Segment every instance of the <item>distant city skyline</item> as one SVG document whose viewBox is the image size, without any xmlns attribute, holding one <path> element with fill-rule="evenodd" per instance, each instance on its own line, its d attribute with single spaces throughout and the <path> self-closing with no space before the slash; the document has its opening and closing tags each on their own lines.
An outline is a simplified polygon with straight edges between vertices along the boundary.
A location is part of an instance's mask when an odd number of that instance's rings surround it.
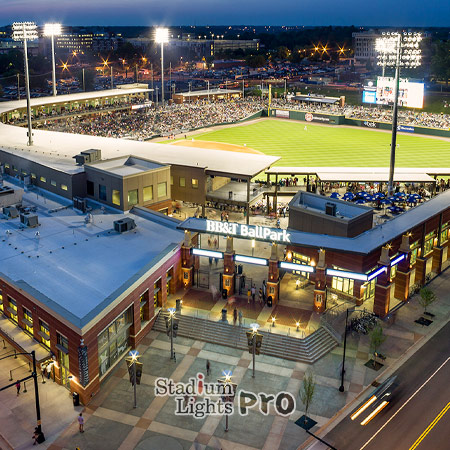
<svg viewBox="0 0 450 450">
<path fill-rule="evenodd" d="M 295 0 L 280 0 L 276 2 L 264 0 L 125 0 L 2 0 L 0 4 L 0 25 L 8 25 L 14 21 L 33 20 L 39 24 L 51 21 L 57 21 L 67 25 L 126 25 L 150 26 L 159 24 L 170 25 L 272 25 L 300 26 L 339 25 L 409 27 L 449 27 L 450 2 L 433 1 L 429 3 L 418 0 L 399 0 L 394 3 L 390 0 L 375 0 L 364 4 L 359 0 L 346 0 L 339 2 L 332 0 L 324 0 L 320 3 Z"/>
</svg>

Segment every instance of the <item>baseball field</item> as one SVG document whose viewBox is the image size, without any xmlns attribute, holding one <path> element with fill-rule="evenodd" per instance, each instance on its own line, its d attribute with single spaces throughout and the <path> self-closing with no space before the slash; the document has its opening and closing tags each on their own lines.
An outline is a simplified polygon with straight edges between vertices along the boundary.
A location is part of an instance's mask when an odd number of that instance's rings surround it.
<svg viewBox="0 0 450 450">
<path fill-rule="evenodd" d="M 199 140 L 243 146 L 270 155 L 283 158 L 276 164 L 282 166 L 312 166 L 389 167 L 391 133 L 354 127 L 314 125 L 310 123 L 267 119 L 245 125 L 225 127 L 221 129 L 187 137 L 190 142 Z M 397 137 L 396 167 L 450 167 L 450 140 L 426 137 L 412 134 L 399 133 Z"/>
</svg>

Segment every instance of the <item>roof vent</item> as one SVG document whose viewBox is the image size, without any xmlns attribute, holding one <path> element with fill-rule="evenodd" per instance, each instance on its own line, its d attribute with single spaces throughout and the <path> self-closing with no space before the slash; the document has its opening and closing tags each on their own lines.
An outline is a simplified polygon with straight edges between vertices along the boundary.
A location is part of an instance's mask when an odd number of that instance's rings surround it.
<svg viewBox="0 0 450 450">
<path fill-rule="evenodd" d="M 120 233 L 123 233 L 131 230 L 137 227 L 134 220 L 130 218 L 125 218 L 123 219 L 117 220 L 113 222 L 114 226 L 114 230 Z"/>
<path fill-rule="evenodd" d="M 17 218 L 19 215 L 18 209 L 14 206 L 10 206 L 8 207 L 4 207 L 3 210 L 3 214 L 8 218 Z"/>
<path fill-rule="evenodd" d="M 87 199 L 83 197 L 73 197 L 73 208 L 82 211 L 84 214 L 87 210 Z"/>
<path fill-rule="evenodd" d="M 87 163 L 91 163 L 96 161 L 101 160 L 101 150 L 99 149 L 90 149 L 80 153 L 80 154 L 73 157 L 76 161 L 77 166 L 78 165 L 83 165 Z"/>
<path fill-rule="evenodd" d="M 336 204 L 327 202 L 325 205 L 325 211 L 326 215 L 335 216 L 336 216 Z"/>
<path fill-rule="evenodd" d="M 26 226 L 31 228 L 39 226 L 38 217 L 36 214 L 28 213 L 20 213 L 20 222 Z"/>
</svg>

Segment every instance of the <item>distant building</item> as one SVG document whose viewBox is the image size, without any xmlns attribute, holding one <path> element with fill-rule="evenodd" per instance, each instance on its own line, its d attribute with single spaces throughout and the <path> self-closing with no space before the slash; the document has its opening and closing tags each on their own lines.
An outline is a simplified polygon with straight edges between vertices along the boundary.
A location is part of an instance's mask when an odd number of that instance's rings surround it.
<svg viewBox="0 0 450 450">
<path fill-rule="evenodd" d="M 373 30 L 368 30 L 368 31 L 352 33 L 353 42 L 354 50 L 354 58 L 356 62 L 371 63 L 376 63 L 377 57 L 377 53 L 375 47 L 375 43 L 377 38 L 381 37 L 381 32 Z"/>
</svg>

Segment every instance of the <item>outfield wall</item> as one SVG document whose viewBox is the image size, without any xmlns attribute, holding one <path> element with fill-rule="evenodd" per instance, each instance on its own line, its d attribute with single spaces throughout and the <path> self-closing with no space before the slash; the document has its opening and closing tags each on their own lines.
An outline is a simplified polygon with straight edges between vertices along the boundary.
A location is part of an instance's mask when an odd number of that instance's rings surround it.
<svg viewBox="0 0 450 450">
<path fill-rule="evenodd" d="M 392 126 L 390 123 L 368 120 L 347 118 L 343 115 L 335 115 L 323 113 L 315 113 L 295 110 L 277 109 L 270 109 L 268 112 L 266 109 L 264 116 L 288 119 L 293 120 L 304 121 L 312 123 L 319 123 L 337 125 L 346 125 L 374 129 L 392 130 Z M 409 125 L 398 125 L 398 131 L 416 134 L 436 136 L 450 138 L 450 130 L 447 130 L 434 128 Z"/>
</svg>

